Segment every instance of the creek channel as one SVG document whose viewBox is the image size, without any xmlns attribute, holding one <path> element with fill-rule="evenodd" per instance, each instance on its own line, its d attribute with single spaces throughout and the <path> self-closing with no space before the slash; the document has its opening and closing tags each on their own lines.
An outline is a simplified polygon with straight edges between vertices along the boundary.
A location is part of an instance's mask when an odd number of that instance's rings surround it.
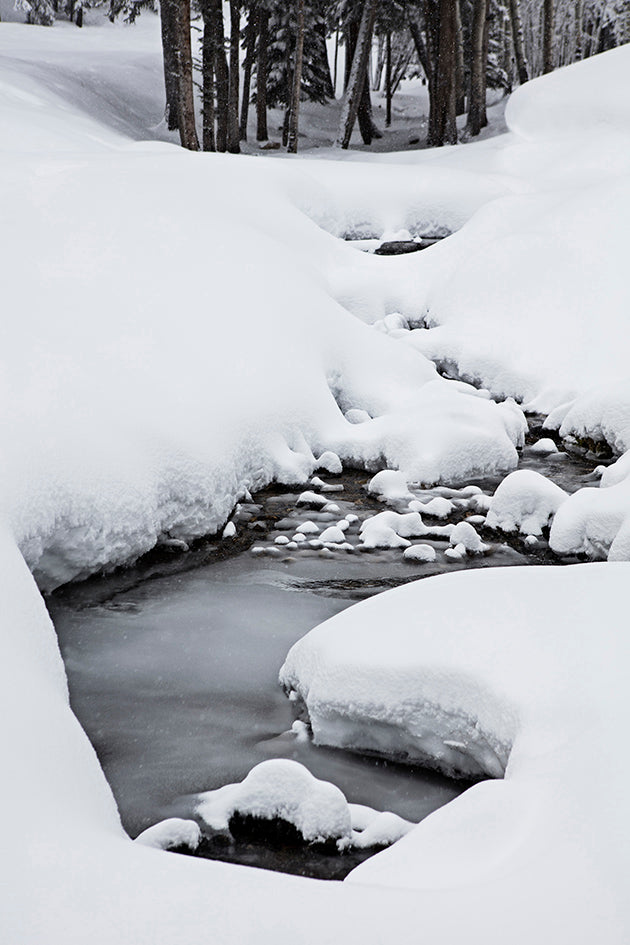
<svg viewBox="0 0 630 945">
<path fill-rule="evenodd" d="M 360 521 L 386 508 L 365 490 L 372 474 L 354 470 L 335 476 L 320 474 L 330 488 L 321 494 L 331 505 L 315 508 L 297 504 L 301 491 L 312 486 L 269 488 L 234 510 L 235 537 L 203 540 L 187 551 L 171 546 L 156 549 L 133 567 L 62 588 L 47 598 L 67 671 L 72 708 L 92 742 L 115 797 L 124 827 L 132 837 L 167 816 L 194 817 L 195 794 L 243 779 L 254 765 L 268 758 L 286 757 L 302 762 L 316 777 L 336 783 L 349 800 L 418 821 L 462 792 L 469 785 L 391 760 L 364 757 L 317 746 L 292 732 L 292 705 L 278 686 L 278 671 L 291 645 L 314 626 L 359 600 L 402 583 L 457 568 L 564 563 L 552 555 L 543 538 L 533 548 L 518 537 L 508 538 L 477 525 L 479 533 L 491 547 L 488 553 L 453 561 L 444 555 L 449 540 L 425 540 L 437 550 L 435 562 L 407 562 L 398 548 L 362 553 L 359 540 Z M 271 845 L 265 839 L 230 843 L 205 855 L 324 878 L 340 878 L 374 850 L 331 856 Z M 564 452 L 543 457 L 524 447 L 520 468 L 534 468 L 570 492 L 592 483 L 595 462 Z M 308 519 L 322 529 L 350 515 L 344 550 L 315 547 L 307 541 L 288 551 L 274 539 L 291 535 Z M 449 523 L 469 517 L 465 490 L 415 490 L 420 499 L 449 495 L 456 504 Z M 474 482 L 487 495 L 493 494 L 499 479 Z"/>
</svg>

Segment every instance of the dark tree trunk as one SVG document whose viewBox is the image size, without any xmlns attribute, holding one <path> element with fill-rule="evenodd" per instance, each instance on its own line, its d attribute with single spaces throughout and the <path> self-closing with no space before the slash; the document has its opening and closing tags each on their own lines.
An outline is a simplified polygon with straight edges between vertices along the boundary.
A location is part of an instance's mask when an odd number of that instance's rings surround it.
<svg viewBox="0 0 630 945">
<path fill-rule="evenodd" d="M 483 40 L 481 77 L 482 81 L 481 104 L 481 127 L 486 127 L 488 123 L 486 109 L 488 68 L 490 27 L 492 16 L 492 7 L 489 1 L 486 8 L 486 15 L 484 23 Z"/>
<path fill-rule="evenodd" d="M 241 103 L 240 126 L 240 141 L 247 141 L 247 129 L 249 113 L 251 82 L 251 77 L 255 53 L 257 26 L 257 10 L 253 4 L 249 9 L 246 33 L 246 53 L 244 65 L 243 84 Z"/>
<path fill-rule="evenodd" d="M 513 44 L 519 83 L 523 86 L 529 79 L 529 71 L 527 61 L 524 53 L 523 32 L 518 0 L 509 0 L 509 8 L 512 31 Z"/>
<path fill-rule="evenodd" d="M 208 0 L 208 6 L 210 10 L 213 28 L 214 44 L 214 65 L 216 92 L 216 150 L 224 153 L 227 149 L 228 102 L 229 86 L 229 73 L 225 50 L 225 37 L 222 0 Z"/>
<path fill-rule="evenodd" d="M 326 24 L 324 20 L 317 26 L 316 31 L 317 42 L 320 48 L 319 56 L 322 66 L 326 68 L 325 76 L 322 76 L 323 90 L 327 97 L 334 99 L 335 95 L 335 86 L 331 75 L 327 47 L 327 35 Z"/>
<path fill-rule="evenodd" d="M 295 46 L 291 94 L 287 150 L 291 153 L 298 153 L 298 138 L 299 112 L 301 85 L 303 57 L 304 33 L 304 0 L 297 0 L 297 16 Z"/>
<path fill-rule="evenodd" d="M 374 23 L 376 16 L 378 0 L 364 0 L 363 9 L 346 92 L 342 106 L 338 136 L 335 145 L 344 149 L 348 148 L 353 128 L 361 102 L 364 87 L 366 83 L 370 49 Z"/>
<path fill-rule="evenodd" d="M 488 0 L 474 0 L 471 39 L 471 50 L 470 73 L 471 77 L 470 90 L 470 99 L 467 123 L 467 132 L 473 136 L 477 136 L 484 125 L 485 112 L 484 89 L 483 75 L 486 65 L 484 58 L 484 35 L 488 9 Z"/>
<path fill-rule="evenodd" d="M 268 39 L 268 30 L 269 12 L 260 6 L 258 14 L 258 44 L 256 88 L 257 142 L 268 140 L 267 111 Z"/>
<path fill-rule="evenodd" d="M 190 0 L 177 0 L 177 46 L 178 68 L 178 102 L 179 106 L 178 121 L 181 145 L 188 150 L 199 150 L 199 143 L 195 124 L 192 67 L 190 10 Z"/>
<path fill-rule="evenodd" d="M 201 7 L 204 24 L 202 47 L 202 94 L 203 108 L 202 117 L 203 121 L 202 128 L 202 147 L 204 151 L 216 151 L 215 128 L 214 85 L 214 62 L 215 58 L 214 25 L 208 4 L 204 2 Z"/>
<path fill-rule="evenodd" d="M 457 41 L 456 80 L 456 111 L 457 115 L 464 114 L 466 109 L 465 80 L 464 41 L 460 0 L 455 0 L 456 27 Z"/>
<path fill-rule="evenodd" d="M 457 143 L 456 106 L 456 79 L 457 37 L 455 8 L 452 0 L 439 0 L 439 34 L 437 64 L 435 86 L 435 101 L 432 106 L 427 146 L 438 146 Z"/>
<path fill-rule="evenodd" d="M 178 93 L 178 76 L 176 36 L 177 6 L 176 0 L 162 0 L 160 7 L 161 33 L 166 99 L 165 112 L 165 119 L 169 130 L 173 131 L 178 130 L 178 116 L 179 112 Z"/>
<path fill-rule="evenodd" d="M 227 151 L 231 153 L 240 153 L 239 102 L 239 90 L 240 68 L 239 56 L 240 44 L 240 5 L 239 0 L 230 0 L 229 4 L 230 12 L 230 39 L 229 72 L 227 129 Z"/>
<path fill-rule="evenodd" d="M 554 67 L 554 5 L 553 0 L 544 0 L 543 13 L 543 73 L 547 74 L 553 71 Z"/>
</svg>

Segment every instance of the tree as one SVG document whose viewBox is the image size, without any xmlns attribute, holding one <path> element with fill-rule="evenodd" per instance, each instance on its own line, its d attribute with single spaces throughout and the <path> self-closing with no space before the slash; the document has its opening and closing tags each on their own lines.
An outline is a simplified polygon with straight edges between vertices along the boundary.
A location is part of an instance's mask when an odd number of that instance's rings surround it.
<svg viewBox="0 0 630 945">
<path fill-rule="evenodd" d="M 554 5 L 553 0 L 544 0 L 543 11 L 543 72 L 548 73 L 554 70 Z"/>
<path fill-rule="evenodd" d="M 467 130 L 470 135 L 476 136 L 487 123 L 484 76 L 487 62 L 484 58 L 484 37 L 488 15 L 488 0 L 474 0 L 470 50 L 470 99 L 467 123 Z"/>
<path fill-rule="evenodd" d="M 529 79 L 529 71 L 527 62 L 524 52 L 523 31 L 519 6 L 519 0 L 509 0 L 509 8 L 515 58 L 519 82 L 521 85 L 526 83 Z"/>
<path fill-rule="evenodd" d="M 432 98 L 427 143 L 430 147 L 457 143 L 456 106 L 457 90 L 456 86 L 457 66 L 457 22 L 453 0 L 439 0 L 437 11 L 437 61 L 435 69 L 434 90 Z"/>
<path fill-rule="evenodd" d="M 365 84 L 374 24 L 376 16 L 378 0 L 364 0 L 362 14 L 346 91 L 343 100 L 338 133 L 335 143 L 335 147 L 348 148 L 352 132 L 357 116 Z"/>
<path fill-rule="evenodd" d="M 295 46 L 293 65 L 293 80 L 290 107 L 290 115 L 287 150 L 291 153 L 297 153 L 298 147 L 298 131 L 299 111 L 303 58 L 304 36 L 304 0 L 297 0 L 297 22 Z"/>
</svg>

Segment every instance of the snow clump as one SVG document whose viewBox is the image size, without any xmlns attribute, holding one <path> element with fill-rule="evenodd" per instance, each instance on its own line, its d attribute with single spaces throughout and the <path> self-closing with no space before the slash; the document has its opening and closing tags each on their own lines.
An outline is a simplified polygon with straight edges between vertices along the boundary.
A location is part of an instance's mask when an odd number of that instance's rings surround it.
<svg viewBox="0 0 630 945">
<path fill-rule="evenodd" d="M 543 528 L 547 526 L 560 507 L 568 498 L 568 493 L 542 475 L 532 470 L 517 470 L 506 477 L 498 487 L 491 500 L 486 522 L 489 527 L 511 532 L 518 530 L 525 535 L 541 535 Z"/>
<path fill-rule="evenodd" d="M 432 545 L 424 544 L 417 544 L 405 548 L 403 555 L 404 559 L 409 561 L 430 563 L 436 560 L 436 552 Z"/>
<path fill-rule="evenodd" d="M 377 496 L 380 501 L 391 502 L 408 502 L 414 498 L 409 490 L 406 475 L 402 472 L 390 469 L 385 469 L 377 473 L 370 481 L 367 488 L 369 493 Z"/>
<path fill-rule="evenodd" d="M 146 829 L 135 839 L 136 843 L 156 849 L 167 850 L 183 847 L 193 851 L 198 848 L 201 838 L 201 830 L 197 823 L 191 820 L 178 818 L 169 818 Z"/>
</svg>

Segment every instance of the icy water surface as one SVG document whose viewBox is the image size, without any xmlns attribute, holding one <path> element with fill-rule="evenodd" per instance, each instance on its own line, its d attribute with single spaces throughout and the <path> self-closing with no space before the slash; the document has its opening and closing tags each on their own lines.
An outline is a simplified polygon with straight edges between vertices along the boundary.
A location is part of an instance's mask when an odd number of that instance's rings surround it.
<svg viewBox="0 0 630 945">
<path fill-rule="evenodd" d="M 436 561 L 429 564 L 405 562 L 400 550 L 361 552 L 358 539 L 360 521 L 385 507 L 365 492 L 371 474 L 352 472 L 336 478 L 321 472 L 321 478 L 337 489 L 320 493 L 332 506 L 316 508 L 296 505 L 300 490 L 271 489 L 235 513 L 236 538 L 203 542 L 184 555 L 158 551 L 133 569 L 65 588 L 48 599 L 69 678 L 72 706 L 95 747 L 117 801 L 124 825 L 131 836 L 167 816 L 192 816 L 194 794 L 242 779 L 256 763 L 271 757 L 291 757 L 305 764 L 314 775 L 337 784 L 350 800 L 418 821 L 467 787 L 427 771 L 314 746 L 291 733 L 292 707 L 277 684 L 278 671 L 291 645 L 314 626 L 358 600 L 400 583 L 456 568 L 556 562 L 542 540 L 533 550 L 517 537 L 506 541 L 478 525 L 485 542 L 492 542 L 491 553 L 454 562 L 445 557 L 448 539 L 422 539 L 436 548 Z M 594 464 L 565 454 L 542 457 L 524 449 L 521 467 L 537 469 L 570 492 L 588 483 Z M 317 535 L 289 550 L 274 540 L 280 536 L 292 538 L 298 525 L 310 519 L 322 530 L 347 515 L 358 517 L 347 527 L 343 551 L 317 546 Z M 312 865 L 286 861 L 286 851 L 270 851 L 265 844 L 243 844 L 237 849 L 212 850 L 208 855 L 312 874 Z M 334 856 L 314 869 L 315 875 L 342 876 L 352 864 L 347 858 L 340 871 Z M 458 521 L 470 516 L 464 493 L 454 493 L 460 503 L 448 521 Z M 490 495 L 498 479 L 477 484 Z M 417 491 L 420 497 L 443 494 L 444 490 Z"/>
</svg>

